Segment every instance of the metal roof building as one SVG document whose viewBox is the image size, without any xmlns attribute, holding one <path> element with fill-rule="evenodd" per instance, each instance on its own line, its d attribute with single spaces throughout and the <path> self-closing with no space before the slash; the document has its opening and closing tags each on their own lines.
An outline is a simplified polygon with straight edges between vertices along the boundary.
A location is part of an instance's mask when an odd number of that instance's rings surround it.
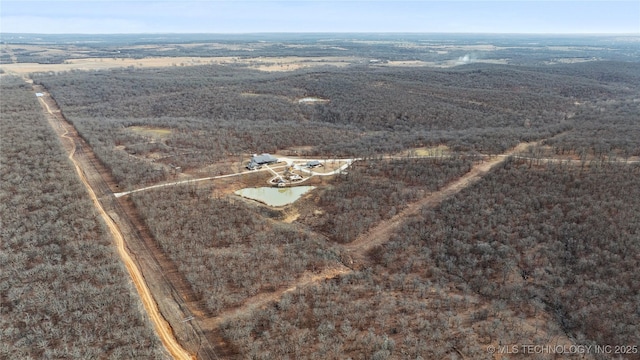
<svg viewBox="0 0 640 360">
<path fill-rule="evenodd" d="M 267 153 L 264 153 L 260 155 L 253 155 L 253 156 L 247 166 L 248 169 L 253 170 L 259 168 L 261 165 L 266 164 L 270 164 L 278 162 L 278 159 L 271 155 Z"/>
<path fill-rule="evenodd" d="M 311 160 L 313 161 L 309 161 L 306 165 L 306 167 L 310 168 L 319 167 L 317 166 L 322 166 L 322 163 L 320 161 L 316 160 Z"/>
<path fill-rule="evenodd" d="M 278 161 L 278 159 L 271 155 L 267 153 L 264 153 L 260 155 L 254 155 L 251 160 L 251 161 L 260 165 L 274 163 Z"/>
</svg>

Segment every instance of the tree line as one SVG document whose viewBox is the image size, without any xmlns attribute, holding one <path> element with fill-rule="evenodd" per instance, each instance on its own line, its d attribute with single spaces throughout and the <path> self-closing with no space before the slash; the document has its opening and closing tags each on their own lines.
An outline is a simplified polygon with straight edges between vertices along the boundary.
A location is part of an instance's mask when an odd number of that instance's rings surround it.
<svg viewBox="0 0 640 360">
<path fill-rule="evenodd" d="M 93 205 L 53 131 L 43 116 L 42 110 L 31 88 L 19 78 L 3 76 L 1 85 L 2 93 L 0 131 L 2 150 L 0 154 L 0 212 L 2 221 L 0 240 L 0 358 L 98 358 L 119 359 L 123 358 L 162 359 L 168 357 L 141 305 L 137 294 L 104 226 L 100 221 Z"/>
</svg>

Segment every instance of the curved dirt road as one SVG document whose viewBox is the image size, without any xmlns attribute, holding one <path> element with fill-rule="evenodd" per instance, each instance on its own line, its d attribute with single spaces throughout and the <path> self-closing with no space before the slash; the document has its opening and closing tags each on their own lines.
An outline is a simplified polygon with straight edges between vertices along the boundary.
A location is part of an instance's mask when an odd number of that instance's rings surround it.
<svg viewBox="0 0 640 360">
<path fill-rule="evenodd" d="M 195 359 L 195 357 L 186 351 L 177 341 L 174 336 L 172 329 L 160 313 L 156 303 L 139 269 L 127 251 L 125 245 L 124 239 L 120 230 L 112 219 L 108 215 L 100 203 L 95 193 L 86 178 L 80 166 L 74 158 L 76 147 L 74 139 L 68 136 L 69 130 L 64 128 L 59 131 L 64 131 L 60 136 L 65 139 L 69 140 L 69 158 L 72 162 L 80 179 L 85 186 L 96 208 L 100 214 L 112 235 L 117 247 L 118 253 L 125 265 L 128 271 L 149 317 L 153 323 L 157 334 L 164 346 L 174 359 Z M 40 96 L 39 100 L 50 116 L 57 116 Z M 54 129 L 57 127 L 52 123 Z"/>
</svg>

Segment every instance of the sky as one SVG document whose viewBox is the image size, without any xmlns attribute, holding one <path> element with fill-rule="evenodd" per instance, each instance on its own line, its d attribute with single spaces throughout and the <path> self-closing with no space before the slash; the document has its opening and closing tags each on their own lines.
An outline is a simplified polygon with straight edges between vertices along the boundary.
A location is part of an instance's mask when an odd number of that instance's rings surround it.
<svg viewBox="0 0 640 360">
<path fill-rule="evenodd" d="M 540 0 L 536 1 L 514 0 L 487 1 L 483 0 L 449 1 L 416 0 L 412 1 L 392 0 L 286 0 L 282 1 L 260 0 L 249 1 L 241 0 L 148 0 L 128 1 L 86 0 L 46 1 L 24 0 L 0 0 L 0 33 L 74 33 L 97 34 L 134 33 L 244 33 L 267 32 L 402 32 L 457 33 L 569 33 L 573 34 L 596 33 L 609 34 L 613 33 L 640 34 L 640 0 L 622 1 Z"/>
</svg>

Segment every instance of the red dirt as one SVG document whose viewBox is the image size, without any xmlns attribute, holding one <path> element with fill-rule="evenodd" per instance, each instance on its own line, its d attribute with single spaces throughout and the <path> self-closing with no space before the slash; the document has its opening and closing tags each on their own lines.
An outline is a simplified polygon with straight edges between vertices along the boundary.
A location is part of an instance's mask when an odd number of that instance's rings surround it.
<svg viewBox="0 0 640 360">
<path fill-rule="evenodd" d="M 175 264 L 162 250 L 132 202 L 126 197 L 116 199 L 112 194 L 118 188 L 110 173 L 96 158 L 91 149 L 64 118 L 55 102 L 41 86 L 34 86 L 34 90 L 46 94 L 41 99 L 47 108 L 50 122 L 60 136 L 66 131 L 71 142 L 63 142 L 78 164 L 78 169 L 86 175 L 88 188 L 94 191 L 106 215 L 122 235 L 127 249 L 142 272 L 143 278 L 157 303 L 157 307 L 166 321 L 168 328 L 187 351 L 203 359 L 228 358 L 239 358 L 238 351 L 221 336 L 220 324 L 228 319 L 249 314 L 256 309 L 278 300 L 286 293 L 301 287 L 346 274 L 353 270 L 343 266 L 327 268 L 315 274 L 306 272 L 287 287 L 283 287 L 272 293 L 262 293 L 247 299 L 241 307 L 227 310 L 215 317 L 208 312 Z M 430 193 L 390 219 L 383 221 L 344 246 L 350 259 L 346 265 L 351 268 L 360 268 L 366 265 L 368 251 L 387 242 L 396 229 L 409 217 L 418 215 L 424 206 L 435 207 L 460 191 L 478 181 L 493 168 L 506 160 L 508 156 L 520 152 L 537 143 L 522 143 L 504 154 L 475 165 L 468 173 L 438 191 Z"/>
<path fill-rule="evenodd" d="M 116 188 L 115 182 L 108 171 L 98 160 L 92 150 L 62 114 L 57 104 L 44 87 L 35 85 L 33 91 L 45 94 L 40 99 L 45 115 L 55 132 L 60 136 L 63 145 L 94 202 L 96 208 L 103 218 L 113 237 L 119 253 L 132 278 L 145 309 L 156 330 L 158 336 L 169 353 L 176 359 L 193 359 L 197 353 L 198 358 L 213 359 L 218 358 L 197 322 L 182 320 L 192 316 L 193 302 L 188 303 L 184 300 L 193 297 L 186 281 L 182 279 L 174 264 L 169 261 L 159 249 L 138 216 L 133 216 L 135 209 L 129 204 L 117 200 L 113 195 L 112 189 Z"/>
</svg>

